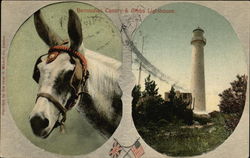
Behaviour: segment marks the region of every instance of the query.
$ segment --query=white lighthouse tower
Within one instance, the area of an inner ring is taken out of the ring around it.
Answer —
[[[206,40],[203,36],[204,30],[203,30],[199,27],[193,30],[193,36],[191,41],[192,49],[192,65],[191,84],[191,91],[193,98],[194,111],[198,113],[205,113],[206,111],[205,91],[205,83],[204,64],[204,47],[206,44]]]

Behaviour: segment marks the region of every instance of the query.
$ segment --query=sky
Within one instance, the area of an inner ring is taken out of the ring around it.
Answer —
[[[247,58],[246,53],[244,53],[240,42],[235,32],[229,22],[225,18],[209,8],[195,4],[189,3],[173,3],[160,7],[160,9],[176,10],[174,13],[170,13],[152,14],[145,18],[134,34],[133,40],[140,51],[142,47],[142,38],[144,35],[144,42],[143,55],[155,66],[168,76],[170,76],[176,80],[187,89],[190,89],[191,78],[191,57],[192,47],[190,43],[193,30],[199,26],[205,31],[204,36],[207,40],[207,44],[204,48],[205,72],[206,105],[208,111],[218,110],[219,99],[218,94],[230,87],[230,83],[235,79],[237,74],[247,74]],[[171,86],[156,79],[155,80],[159,87],[159,92],[163,95],[165,91],[169,91]],[[133,71],[135,75],[138,79],[138,66],[133,64]],[[144,84],[144,79],[148,74],[143,72],[142,77],[141,84]]]

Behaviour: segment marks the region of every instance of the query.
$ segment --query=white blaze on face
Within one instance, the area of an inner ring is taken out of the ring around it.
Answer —
[[[58,94],[54,88],[55,82],[59,75],[63,72],[69,71],[73,71],[74,67],[74,65],[70,62],[70,58],[68,54],[66,53],[61,53],[55,60],[50,63],[46,64],[46,60],[47,56],[42,57],[42,61],[39,65],[38,63],[38,68],[40,72],[39,87],[38,93],[47,93],[53,96],[60,103],[64,106],[66,106],[62,103],[70,97],[70,93],[67,94],[66,97],[59,92]],[[35,130],[39,130],[36,134],[39,136],[43,137],[47,135],[53,128],[59,116],[59,111],[52,102],[51,102],[47,99],[43,97],[39,97],[36,102],[35,106],[30,115],[30,120],[35,117],[40,117],[42,121],[47,119],[49,125],[45,128],[37,126]],[[40,122],[38,121],[33,121],[38,123]],[[33,130],[34,132],[34,128],[32,126]]]

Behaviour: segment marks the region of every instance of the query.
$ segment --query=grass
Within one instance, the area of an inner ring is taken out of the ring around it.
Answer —
[[[199,155],[206,152],[210,151],[214,149],[218,146],[223,143],[230,134],[225,128],[224,117],[222,114],[217,114],[219,115],[214,116],[208,120],[207,124],[202,125],[194,126],[187,126],[182,123],[177,121],[174,123],[156,123],[150,122],[142,126],[138,127],[138,131],[147,144],[149,144],[151,147],[160,152],[170,156],[192,156]],[[160,121],[163,122],[165,121]]]

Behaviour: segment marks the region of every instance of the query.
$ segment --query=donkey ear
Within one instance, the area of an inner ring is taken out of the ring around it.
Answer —
[[[68,33],[70,38],[71,44],[70,43],[70,48],[74,50],[78,50],[83,40],[82,32],[82,28],[80,20],[76,13],[71,9],[69,11],[68,29]]]
[[[36,30],[40,37],[47,45],[51,47],[57,45],[59,45],[64,42],[63,41],[58,35],[51,30],[44,20],[41,14],[41,12],[39,9],[38,11],[34,13],[34,22],[36,29]]]

